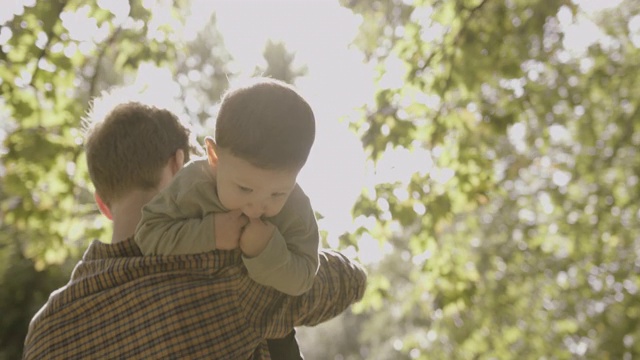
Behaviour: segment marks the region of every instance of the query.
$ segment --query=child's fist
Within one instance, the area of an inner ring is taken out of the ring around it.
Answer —
[[[242,234],[243,228],[248,222],[248,218],[239,210],[235,210],[224,213],[217,213],[214,215],[215,237],[215,248],[219,250],[231,250],[238,247],[241,234]]]
[[[239,246],[243,253],[247,257],[254,257],[260,254],[265,249],[275,230],[275,226],[269,222],[257,218],[255,219],[249,219],[249,221],[241,235]]]

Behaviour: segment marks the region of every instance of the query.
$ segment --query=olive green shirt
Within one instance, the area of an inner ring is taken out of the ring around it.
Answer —
[[[214,214],[228,211],[220,202],[216,188],[216,179],[206,160],[194,160],[181,169],[170,184],[142,208],[142,218],[136,230],[135,241],[145,255],[176,255],[201,253],[216,250]],[[299,295],[310,289],[318,268],[319,233],[315,216],[309,200],[297,183],[280,213],[273,217],[267,218],[276,228],[265,249],[256,257],[242,259],[250,277],[258,283],[269,286],[289,295]]]

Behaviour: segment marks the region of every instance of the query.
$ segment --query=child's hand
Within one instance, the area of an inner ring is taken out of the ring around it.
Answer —
[[[249,219],[249,221],[241,235],[239,245],[243,253],[247,257],[254,257],[260,254],[265,249],[275,230],[275,226],[267,221],[263,221],[258,218],[256,219]]]
[[[235,210],[224,213],[217,213],[214,215],[215,231],[215,247],[219,250],[232,250],[238,247],[241,234],[242,234],[243,228],[248,222],[248,218],[243,214],[241,210]]]

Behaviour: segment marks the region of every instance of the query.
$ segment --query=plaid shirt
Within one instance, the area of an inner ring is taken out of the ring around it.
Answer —
[[[200,359],[269,359],[265,338],[280,338],[288,334],[294,326],[312,326],[335,317],[363,296],[366,283],[366,275],[363,269],[340,254],[329,250],[320,252],[320,267],[312,289],[301,296],[288,296],[256,283],[247,276],[239,251],[218,251],[189,255],[161,256],[142,256],[134,241],[130,239],[110,246],[94,240],[74,270],[69,283],[52,294],[47,302],[32,319],[25,343],[23,359],[111,359],[115,358],[138,359]]]

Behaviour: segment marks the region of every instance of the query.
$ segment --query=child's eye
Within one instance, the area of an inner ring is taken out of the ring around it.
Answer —
[[[239,189],[243,192],[248,193],[252,192],[252,189],[242,186],[239,186]]]
[[[285,193],[274,193],[273,192],[272,197],[276,198],[277,197],[281,197],[285,195]]]

